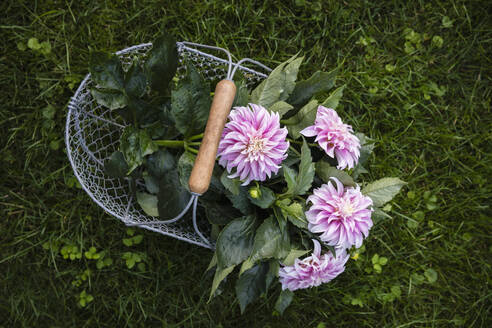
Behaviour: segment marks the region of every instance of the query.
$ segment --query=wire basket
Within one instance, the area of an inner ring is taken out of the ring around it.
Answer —
[[[190,217],[186,217],[179,221],[171,224],[161,224],[145,225],[146,222],[155,221],[155,219],[145,214],[136,201],[131,195],[128,180],[113,178],[104,173],[104,163],[114,151],[118,150],[120,136],[125,126],[110,110],[99,105],[93,98],[89,90],[93,84],[89,73],[83,80],[69,103],[65,134],[67,153],[75,175],[83,188],[96,203],[108,213],[129,225],[144,224],[140,227],[208,248],[212,248],[213,244],[210,239],[210,226],[205,218],[200,218],[198,225],[201,232],[209,240],[208,244],[203,241],[193,227]],[[190,60],[201,73],[206,80],[217,81],[226,77],[229,61],[178,42],[177,46],[180,64],[177,71],[179,76],[183,75],[186,70],[183,59]],[[124,70],[128,68],[135,58],[144,59],[147,53],[152,47],[151,42],[127,48],[116,53],[120,57]],[[265,74],[237,64],[233,64],[244,76],[248,87],[252,87],[268,76]]]

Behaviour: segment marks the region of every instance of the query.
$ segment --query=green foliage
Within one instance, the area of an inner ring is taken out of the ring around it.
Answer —
[[[287,230],[282,231],[272,216],[263,221],[263,223],[258,228],[254,240],[253,249],[251,255],[252,262],[271,258],[282,259],[288,255],[290,250],[290,238]]]
[[[139,235],[132,236],[128,238],[124,238],[123,240],[123,244],[128,247],[130,247],[134,245],[137,245],[141,243],[143,239],[143,235],[139,234]]]
[[[337,68],[329,72],[316,71],[309,79],[297,82],[294,89],[287,102],[292,105],[298,107],[304,106],[310,99],[318,94],[326,92],[330,90],[334,86],[337,74],[339,70]]]
[[[321,105],[327,108],[336,109],[343,95],[343,92],[345,88],[345,86],[341,86],[332,92],[329,97],[325,99]]]
[[[287,100],[294,89],[296,84],[296,80],[300,65],[302,63],[303,57],[297,58],[297,55],[296,55],[279,65],[269,74],[268,78],[261,82],[253,91],[251,95],[251,101],[252,103],[264,106],[265,108],[269,108],[277,102]]]
[[[283,165],[284,175],[285,179],[287,183],[287,189],[286,193],[293,196],[305,194],[311,187],[315,172],[314,166],[316,165],[312,161],[311,152],[305,140],[303,140],[303,144],[301,150],[301,161],[299,167],[299,172],[297,173],[292,169]]]
[[[316,162],[315,167],[316,174],[322,179],[324,183],[329,182],[331,177],[337,178],[342,184],[346,186],[355,187],[356,183],[350,175],[344,171],[337,169],[326,162],[321,160],[321,161]]]
[[[164,149],[159,149],[146,158],[146,167],[150,175],[158,179],[174,168],[176,164],[176,161],[173,155]]]
[[[266,209],[272,206],[276,199],[275,193],[270,189],[266,187],[262,186],[258,188],[254,187],[249,190],[248,198],[250,199],[252,203],[261,208]]]
[[[82,252],[80,251],[78,246],[69,244],[64,246],[63,246],[60,251],[60,252],[64,259],[69,259],[73,261],[74,260],[83,258],[82,257]]]
[[[267,262],[262,262],[247,270],[238,278],[236,285],[236,296],[239,302],[241,313],[244,313],[246,306],[252,302],[257,298],[263,293],[266,292],[267,287],[266,284],[266,279],[269,267]]]
[[[143,258],[141,254],[137,253],[130,252],[126,252],[122,254],[122,259],[125,260],[125,263],[128,269],[132,269],[135,265],[136,264],[142,262]]]
[[[290,110],[294,108],[293,106],[283,101],[279,101],[277,102],[276,102],[268,108],[271,112],[278,113],[280,118],[290,111]]]
[[[367,196],[371,198],[375,207],[380,207],[393,199],[393,197],[397,195],[401,189],[406,183],[398,178],[384,178],[373,182],[369,184],[362,189],[362,193]]]
[[[104,169],[105,173],[112,177],[118,178],[122,178],[126,176],[129,171],[129,168],[127,163],[122,152],[120,151],[116,151],[111,154],[109,159],[105,162]]]
[[[158,146],[154,143],[148,134],[146,130],[142,130],[131,127],[126,127],[120,139],[120,150],[123,155],[125,160],[128,165],[129,169],[127,173],[128,175],[135,169],[143,163],[145,156],[153,153],[158,150]]]
[[[196,157],[195,155],[185,151],[181,156],[179,159],[178,164],[178,170],[180,182],[182,187],[186,189],[189,189],[188,184],[189,178],[191,174]]]
[[[377,254],[374,254],[371,260],[373,267],[374,271],[379,274],[380,273],[382,272],[382,267],[387,264],[388,261],[386,257],[381,257]]]
[[[189,200],[190,196],[189,192],[181,185],[177,170],[166,172],[159,180],[159,192],[157,196],[158,200],[157,207],[158,205],[158,212],[160,219],[165,220],[174,218],[184,209]]]
[[[286,125],[288,129],[289,134],[292,138],[297,139],[301,137],[300,131],[309,126],[313,125],[316,117],[317,109],[319,105],[317,100],[313,99],[305,105],[293,116],[287,120],[284,120],[282,123]]]
[[[282,215],[290,222],[297,227],[305,229],[307,228],[307,220],[304,213],[304,209],[300,203],[296,202],[292,202],[288,199],[284,199],[275,203],[276,206],[280,208]]]
[[[216,244],[216,250],[218,266],[220,268],[227,268],[241,263],[250,255],[253,248],[254,236],[254,231],[256,220],[254,216],[246,216],[234,220],[224,227],[218,237]]]
[[[294,295],[294,293],[287,289],[286,290],[282,290],[275,304],[275,310],[278,312],[282,315],[286,309],[291,303],[293,299]]]
[[[205,126],[208,118],[211,103],[210,90],[209,84],[203,78],[193,65],[188,62],[186,74],[179,82],[178,88],[172,91],[171,108],[171,112],[178,130],[187,137],[199,133],[203,132]]]
[[[94,297],[90,294],[87,293],[86,290],[83,290],[79,295],[79,304],[81,307],[85,307],[94,300]]]
[[[283,264],[289,266],[294,265],[296,259],[300,258],[301,257],[309,252],[309,250],[305,250],[291,249],[289,252],[289,253],[282,261]]]
[[[240,187],[241,183],[239,179],[235,178],[236,179],[232,179],[228,177],[229,174],[225,169],[220,178],[220,180],[222,184],[228,191],[234,195],[239,195],[240,191]]]
[[[178,54],[175,39],[168,33],[163,33],[163,35],[156,39],[153,43],[152,49],[149,52],[148,57],[145,63],[145,72],[149,79],[151,88],[156,91],[164,93],[175,74],[178,66]]]

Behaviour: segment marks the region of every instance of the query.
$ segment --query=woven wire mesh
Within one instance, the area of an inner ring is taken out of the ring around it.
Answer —
[[[116,179],[104,174],[104,163],[114,151],[118,150],[120,136],[125,126],[123,120],[108,109],[100,105],[95,101],[90,92],[93,83],[89,73],[82,82],[68,105],[68,112],[66,126],[66,141],[67,153],[75,174],[83,188],[96,203],[108,213],[127,224],[144,223],[156,220],[145,214],[136,201],[131,195],[128,181],[124,179]],[[178,42],[179,63],[178,76],[183,76],[186,70],[184,59],[190,60],[201,73],[205,79],[212,82],[221,80],[226,77],[228,61],[221,58],[184,45]],[[141,227],[166,235],[205,247],[210,247],[214,243],[205,244],[194,230],[190,214],[177,222],[172,224],[162,224],[142,225]],[[153,44],[147,43],[125,49],[116,53],[119,56],[125,70],[136,59],[144,59]],[[268,75],[240,65],[236,74],[243,74],[248,87],[252,87]],[[205,217],[200,217],[198,226],[201,232],[210,239],[210,227]],[[137,181],[138,186],[143,184]]]

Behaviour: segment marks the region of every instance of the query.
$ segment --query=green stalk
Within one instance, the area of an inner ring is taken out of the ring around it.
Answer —
[[[298,141],[288,138],[285,139],[291,143],[302,145],[303,143],[302,141]],[[313,147],[318,147],[318,145],[314,143],[308,143],[307,142],[308,146]]]
[[[185,147],[186,151],[192,152],[190,153],[198,154],[198,150],[195,149],[187,146]]]
[[[205,133],[203,133],[196,135],[192,136],[187,140],[190,141],[191,141],[203,138],[204,134]]]
[[[170,148],[179,148],[184,147],[185,143],[184,144],[184,140],[156,140],[154,141],[157,145]]]

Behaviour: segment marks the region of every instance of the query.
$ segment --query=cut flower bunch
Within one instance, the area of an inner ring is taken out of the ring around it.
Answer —
[[[343,93],[344,85],[329,93],[335,84],[337,69],[327,72],[318,71],[304,81],[297,78],[303,58],[295,56],[275,67],[267,78],[250,90],[243,75],[236,77],[237,94],[221,138],[210,187],[199,199],[198,213],[200,220],[208,220],[211,227],[211,239],[215,244],[215,251],[208,270],[214,270],[210,299],[221,293],[224,281],[236,271],[236,293],[242,313],[253,300],[273,289],[280,293],[275,308],[282,313],[292,300],[294,291],[328,283],[342,273],[349,262],[350,252],[362,245],[376,221],[388,216],[382,209],[400,190],[405,183],[397,178],[384,178],[371,182],[362,178],[369,172],[365,168],[374,148],[372,140],[361,133],[355,133],[346,114],[337,108]],[[121,135],[119,148],[105,161],[105,172],[113,178],[128,179],[131,191],[146,214],[159,220],[168,220],[177,216],[187,204],[190,197],[188,181],[206,124],[216,81],[207,82],[190,60],[183,59],[186,70],[181,77],[176,73],[179,63],[176,43],[170,36],[160,36],[143,60],[136,59],[125,68],[116,55],[95,52],[91,54],[90,69],[93,86],[91,92],[98,104],[112,110],[124,129]]]

